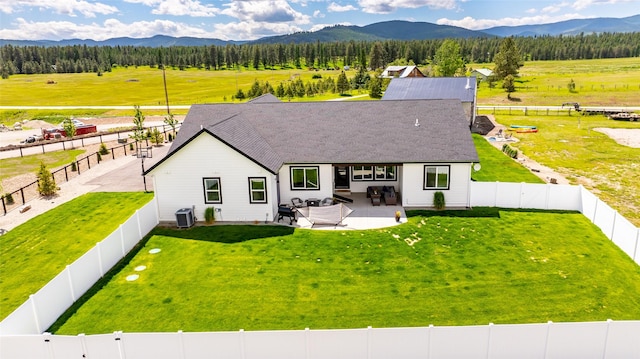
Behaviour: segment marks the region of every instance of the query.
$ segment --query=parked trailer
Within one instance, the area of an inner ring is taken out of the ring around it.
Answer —
[[[66,131],[61,128],[55,128],[51,129],[42,129],[42,135],[45,140],[56,139],[63,138],[61,137],[66,137]],[[83,135],[91,133],[97,133],[97,125],[82,125],[76,127],[76,135]]]

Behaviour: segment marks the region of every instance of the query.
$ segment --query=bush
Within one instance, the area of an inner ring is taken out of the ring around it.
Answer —
[[[434,193],[433,204],[434,208],[438,209],[436,210],[441,210],[445,208],[445,197],[443,192],[439,191],[438,191]]]
[[[215,212],[214,207],[209,207],[205,208],[204,216],[205,218],[205,223],[209,224],[213,224],[215,221]]]
[[[52,174],[47,168],[45,164],[41,161],[40,169],[37,176],[38,178],[38,192],[43,196],[50,196],[55,195],[58,189]]]
[[[105,143],[101,143],[98,153],[101,155],[107,155],[109,152],[108,148],[107,148]]]
[[[151,135],[150,140],[153,144],[158,145],[158,146],[164,142],[164,137],[162,133],[157,129],[159,128],[154,128]]]
[[[511,147],[507,144],[504,144],[502,148],[502,151],[510,157],[516,159],[518,158],[518,150]]]
[[[76,172],[77,170],[77,164],[75,161],[71,163],[71,170],[72,172]]]
[[[11,205],[15,203],[14,199],[13,198],[11,193],[8,193],[4,195],[5,201],[6,199],[6,204]]]

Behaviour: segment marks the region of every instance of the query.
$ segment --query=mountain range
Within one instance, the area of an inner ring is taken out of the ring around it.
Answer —
[[[9,44],[16,46],[63,46],[76,45],[99,46],[128,46],[151,47],[190,46],[207,46],[211,45],[222,46],[229,44],[244,44],[307,43],[345,41],[421,40],[427,39],[519,36],[526,37],[548,35],[554,36],[561,35],[571,35],[612,32],[640,32],[640,14],[624,18],[602,18],[578,19],[546,24],[515,26],[503,26],[490,28],[482,30],[471,30],[459,27],[446,25],[440,25],[424,22],[392,21],[376,23],[364,26],[350,26],[338,25],[327,27],[315,32],[300,32],[286,35],[266,37],[251,41],[226,41],[218,39],[187,37],[175,37],[159,35],[148,38],[133,38],[125,37],[108,39],[103,41],[72,39],[56,41],[50,40],[6,40],[0,39],[0,46]]]

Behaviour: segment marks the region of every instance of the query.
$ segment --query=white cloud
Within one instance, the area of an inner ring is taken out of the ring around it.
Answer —
[[[456,0],[378,0],[358,0],[359,5],[365,13],[385,14],[393,12],[398,9],[410,8],[413,9],[423,7],[427,7],[431,9],[444,9],[451,10],[456,8],[457,4]]]
[[[320,10],[315,10],[313,13],[313,17],[316,18],[323,18],[325,17],[325,13],[324,15]]]
[[[267,36],[271,36],[294,33],[304,30],[296,26],[295,26],[284,23],[260,23],[252,21],[245,21],[241,22],[237,22],[224,24],[214,24],[215,30],[212,37],[218,38],[224,40],[252,40]]]
[[[524,12],[531,14],[533,14],[537,13],[537,9],[533,8],[529,9]]]
[[[76,12],[81,14],[86,17],[91,18],[96,17],[96,13],[104,15],[117,13],[119,9],[113,6],[98,2],[90,2],[83,0],[10,0],[0,0],[0,11],[4,13],[11,14],[15,12],[29,11],[33,8],[37,8],[41,10],[50,10],[56,13],[71,16],[76,16]]]
[[[44,39],[57,40],[77,38],[82,39],[93,39],[98,41],[118,37],[128,37],[139,38],[150,37],[160,34],[171,36],[190,36],[206,38],[213,38],[215,33],[207,32],[200,28],[181,23],[165,20],[143,21],[131,23],[123,23],[116,19],[107,19],[101,24],[96,23],[86,24],[78,24],[67,21],[31,22],[18,17],[14,21],[15,29],[0,29],[0,38],[19,40],[39,40]]]
[[[284,0],[269,0],[255,1],[252,0],[248,1],[234,1],[228,4],[225,4],[226,8],[221,13],[238,19],[242,21],[251,21],[259,23],[263,22],[274,23],[283,23],[290,22],[298,24],[306,24],[310,23],[310,16],[296,11]]]
[[[435,23],[442,25],[449,25],[461,27],[474,30],[479,30],[499,26],[514,26],[551,23],[580,18],[585,18],[585,15],[575,14],[565,14],[558,16],[554,16],[542,15],[526,17],[516,18],[486,19],[477,19],[470,17],[466,17],[460,20],[453,20],[445,18],[439,19]]]
[[[329,12],[344,12],[357,10],[357,8],[350,4],[345,6],[340,5],[334,2],[331,2],[327,8],[328,13]]]
[[[573,3],[572,7],[577,10],[582,10],[586,8],[590,7],[594,5],[612,5],[622,3],[626,3],[636,1],[638,0],[577,0]]]
[[[142,4],[149,7],[153,7],[152,14],[159,15],[185,16],[198,17],[212,17],[217,15],[221,10],[210,5],[203,4],[198,0],[125,0],[125,2]]]

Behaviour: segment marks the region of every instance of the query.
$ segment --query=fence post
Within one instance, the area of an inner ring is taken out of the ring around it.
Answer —
[[[310,337],[309,339],[310,333],[310,331],[308,327],[306,328],[305,329],[305,359],[309,359],[309,345]]]
[[[609,334],[610,327],[612,320],[613,319],[607,319],[607,324],[604,341],[602,356],[602,358],[606,358],[607,347]]]
[[[523,206],[522,202],[524,194],[524,183],[522,182],[520,182],[520,190],[519,203],[518,207],[520,210]]]
[[[42,333],[42,331],[38,316],[36,303],[35,302],[35,296],[32,294],[28,296],[31,303],[32,310],[34,317],[34,323],[36,327],[36,329],[38,333]]]
[[[96,245],[96,246],[98,253],[98,262],[100,277],[102,278],[104,275],[103,265],[101,248],[100,243],[101,242],[97,242]]]
[[[20,190],[22,202],[22,204],[25,204],[26,203],[24,195],[24,188],[23,186]]]
[[[489,323],[488,328],[488,334],[487,349],[486,358],[489,359],[490,357],[491,344],[492,328],[494,324],[493,323]]]
[[[114,148],[111,148],[112,159],[114,160],[115,159]]]
[[[89,357],[88,352],[86,341],[86,337],[84,333],[82,333],[78,334],[82,350],[82,356],[83,358],[87,358]]]
[[[367,359],[370,359],[371,357],[371,341],[372,343],[371,336],[372,328],[373,327],[369,326],[367,328]]]
[[[181,359],[185,359],[186,358],[185,353],[184,341],[183,336],[183,331],[179,329],[178,333],[180,349],[180,357]]]
[[[122,331],[118,331],[114,332],[115,339],[114,337],[114,339],[118,348],[120,359],[125,359],[125,355],[123,346],[121,338]]]
[[[79,175],[81,174],[80,169],[80,161],[76,161],[76,166],[78,174]]]
[[[498,192],[499,186],[499,181],[496,181],[495,184],[494,199],[494,203],[493,207],[497,207]]]
[[[3,212],[6,216],[7,211],[5,203],[5,197],[3,196],[1,197],[0,198],[2,202]]]
[[[548,346],[550,337],[550,333],[551,327],[553,323],[552,321],[548,321],[547,324],[547,330],[545,342],[544,347],[544,358],[547,358],[549,353],[548,352]]]
[[[615,231],[616,221],[618,213],[618,212],[614,210],[614,215],[611,232],[611,236],[610,238],[612,242],[614,239],[614,235]]]
[[[244,330],[245,329],[240,329],[239,332],[239,336],[240,352],[241,356],[239,356],[243,359],[246,359],[245,350]]]
[[[122,225],[120,225],[119,228],[120,232],[121,246],[122,255],[123,257],[126,255],[125,246],[124,231],[123,233]]]
[[[430,324],[427,330],[428,330],[428,334],[427,345],[428,345],[427,352],[427,359],[429,359],[431,358],[432,348],[432,333],[434,326],[433,324]]]
[[[136,210],[135,216],[138,229],[138,233],[139,235],[138,239],[141,239],[143,236],[142,229],[139,212],[141,210]]]
[[[88,169],[91,169],[90,164],[90,156],[88,156],[86,157],[87,161]]]
[[[638,263],[638,251],[640,239],[640,228],[638,228],[637,231],[636,239],[636,243],[634,251],[633,259]]]
[[[74,291],[73,280],[71,274],[71,270],[69,265],[66,265],[65,269],[66,269],[68,281],[69,281],[70,291],[72,301],[75,302],[76,300],[75,294]]]
[[[52,336],[51,333],[45,332],[46,333],[42,333],[44,344],[46,348],[47,356],[49,358],[54,359],[54,355],[53,350],[51,344],[51,340]]]

